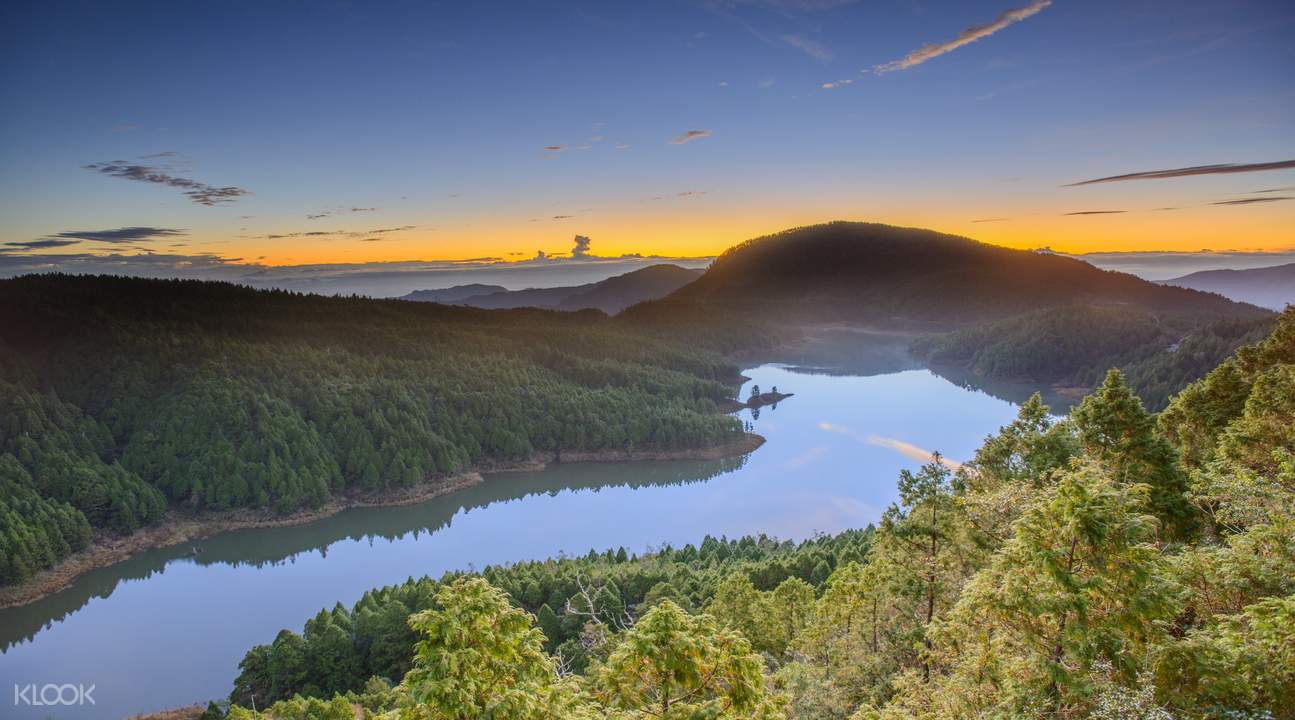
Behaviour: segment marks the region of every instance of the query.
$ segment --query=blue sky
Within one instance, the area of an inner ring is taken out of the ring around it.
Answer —
[[[488,258],[511,260],[569,252],[574,234],[592,236],[594,254],[711,255],[742,239],[792,225],[842,218],[922,225],[1017,247],[1049,246],[1068,251],[1275,249],[1295,248],[1295,201],[1295,169],[1062,186],[1117,174],[1223,163],[1250,164],[1295,160],[1295,7],[1283,2],[1196,2],[800,0],[663,1],[656,2],[448,3],[407,2],[7,3],[0,55],[0,237],[5,257],[166,254],[277,264]],[[123,228],[176,230],[112,242],[95,233]],[[126,166],[152,171],[152,183],[120,171]]]

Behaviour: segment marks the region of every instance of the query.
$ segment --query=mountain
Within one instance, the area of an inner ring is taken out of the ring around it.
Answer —
[[[1123,273],[1102,270],[1082,261],[1060,255],[1005,248],[928,230],[867,223],[835,222],[794,229],[744,242],[721,254],[701,278],[660,300],[636,306],[617,318],[666,337],[735,354],[789,347],[826,326],[854,326],[918,336],[911,348],[929,363],[968,370],[983,377],[1079,391],[1091,387],[1112,367],[1136,367],[1147,384],[1136,387],[1161,405],[1170,394],[1209,370],[1241,343],[1264,331],[1273,314],[1263,309],[1194,290],[1157,284]],[[1181,346],[1191,352],[1171,358]]]
[[[493,285],[478,283],[472,283],[441,289],[418,290],[412,292],[401,298],[407,300],[448,304],[467,304],[462,301],[477,296],[503,292],[507,292],[507,288],[499,285]]]
[[[744,242],[721,254],[702,277],[659,302],[659,307],[672,309],[698,305],[797,323],[846,321],[898,326],[951,329],[1048,307],[1086,303],[1134,306],[1145,310],[1184,312],[1217,318],[1254,311],[1220,297],[1151,283],[1131,275],[1100,270],[1087,263],[1067,257],[1006,248],[928,230],[869,223],[835,222],[794,229]]]
[[[597,282],[582,285],[550,288],[535,288],[512,291],[498,286],[476,285],[457,286],[442,290],[423,290],[414,292],[401,298],[405,300],[426,301],[469,306],[488,309],[507,309],[529,307],[570,311],[596,308],[607,314],[615,314],[632,305],[665,296],[698,278],[702,271],[666,264],[659,264]],[[479,292],[472,292],[473,288],[485,288]]]
[[[1228,269],[1201,271],[1164,281],[1163,284],[1219,294],[1231,299],[1281,311],[1288,304],[1295,304],[1295,262],[1272,267],[1237,270]]]

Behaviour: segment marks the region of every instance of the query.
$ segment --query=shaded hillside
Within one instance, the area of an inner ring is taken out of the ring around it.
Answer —
[[[1227,269],[1203,271],[1164,281],[1163,284],[1215,293],[1231,299],[1281,311],[1288,304],[1295,304],[1295,262],[1272,267],[1237,270]]]
[[[742,437],[739,421],[716,413],[737,370],[717,356],[623,332],[599,312],[498,311],[386,300],[313,296],[214,283],[50,274],[0,281],[0,528],[0,584],[19,582],[90,542],[90,530],[126,533],[160,521],[169,507],[193,511],[250,508],[277,514],[318,507],[337,496],[408,488],[482,464],[528,458],[535,452],[567,450],[665,450],[714,446]]]
[[[572,311],[586,309],[597,309],[608,314],[615,314],[634,304],[663,297],[698,278],[702,274],[701,270],[686,269],[675,265],[662,264],[651,266],[593,283],[581,285],[550,288],[536,288],[512,291],[498,286],[458,286],[442,290],[419,290],[400,299],[436,302],[490,309],[510,309],[528,307]],[[485,288],[479,292],[474,292],[473,288]]]
[[[913,343],[912,350],[935,365],[965,368],[978,376],[1082,389],[1096,385],[1110,367],[1121,367],[1134,391],[1153,409],[1164,408],[1170,395],[1211,370],[1243,345],[1259,341],[1273,326],[1270,316],[1218,320],[1204,324],[1186,313],[1154,313],[1131,307],[1077,305],[1041,310],[948,333],[923,337]]]

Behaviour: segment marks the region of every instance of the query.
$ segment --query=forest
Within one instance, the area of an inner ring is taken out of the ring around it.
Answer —
[[[1204,376],[1241,346],[1256,342],[1270,331],[1274,318],[1265,315],[1217,320],[1203,324],[1190,315],[1179,313],[1155,313],[1124,307],[1077,305],[1041,310],[948,333],[922,336],[911,345],[915,354],[933,364],[963,367],[982,377],[1041,382],[1066,387],[1094,387],[1110,367],[1119,367],[1133,391],[1153,410],[1164,409],[1170,397],[1192,381]]]
[[[569,450],[594,451],[671,450],[719,445],[744,435],[739,421],[716,411],[738,375],[735,367],[718,355],[627,332],[596,311],[565,313],[531,310],[491,311],[407,302],[262,291],[220,283],[49,274],[0,281],[0,527],[0,584],[18,583],[90,543],[97,533],[122,535],[161,522],[166,514],[249,508],[279,515],[318,507],[333,498],[434,482],[464,470]]]
[[[335,607],[247,653],[229,705],[211,704],[207,716],[237,718],[620,718],[776,718],[854,720],[901,718],[1295,719],[1295,308],[1287,308],[1266,338],[1241,348],[1173,398],[1161,413],[1149,413],[1117,369],[1065,417],[1057,418],[1035,395],[956,472],[937,460],[899,476],[899,499],[874,527],[789,545],[769,538],[718,539],[631,556],[624,549],[419,580],[368,592],[353,608]]]

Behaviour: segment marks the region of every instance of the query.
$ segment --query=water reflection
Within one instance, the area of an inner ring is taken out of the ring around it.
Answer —
[[[641,488],[702,482],[743,467],[748,456],[718,460],[636,463],[635,473],[617,473],[617,463],[596,463],[554,466],[547,471],[504,473],[489,476],[484,483],[417,505],[350,509],[319,521],[291,527],[249,529],[220,534],[194,543],[146,551],[122,562],[87,573],[66,590],[31,604],[0,611],[0,651],[22,642],[74,612],[94,598],[109,598],[121,582],[151,578],[174,562],[187,562],[202,566],[218,564],[259,568],[284,563],[303,553],[317,551],[326,559],[329,548],[337,542],[412,539],[448,528],[457,515],[497,503],[521,500],[534,495],[555,495],[560,491],[598,490],[609,487]],[[194,554],[194,545],[202,552]]]

